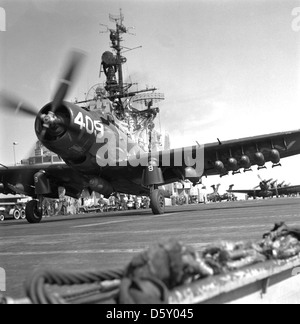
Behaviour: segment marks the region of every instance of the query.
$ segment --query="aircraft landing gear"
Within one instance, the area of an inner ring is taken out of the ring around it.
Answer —
[[[21,212],[21,218],[22,220],[26,219],[26,214],[25,209],[22,209]]]
[[[154,215],[160,215],[165,213],[165,199],[164,194],[161,190],[157,189],[153,189],[150,194],[151,204],[151,208]]]
[[[33,200],[27,203],[25,212],[27,221],[31,224],[36,224],[41,222],[43,215],[43,202],[44,196],[51,193],[51,190],[50,181],[47,177],[45,170],[41,170],[34,175],[35,191],[37,198],[37,200]]]
[[[41,205],[39,201],[35,200],[31,200],[33,201],[28,202],[26,206],[26,218],[29,223],[34,224],[40,223],[42,219],[42,208],[40,208]]]
[[[21,216],[21,214],[19,210],[19,209],[16,208],[13,212],[13,216],[15,220],[19,220]]]

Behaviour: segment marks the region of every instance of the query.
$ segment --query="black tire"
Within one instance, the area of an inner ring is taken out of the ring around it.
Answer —
[[[5,217],[2,213],[0,216],[0,222],[4,221],[5,219]]]
[[[26,213],[25,209],[22,209],[21,212],[21,218],[22,220],[26,219]]]
[[[13,214],[13,216],[15,220],[19,220],[21,217],[21,213],[19,209],[14,209]]]
[[[26,218],[29,223],[34,224],[40,223],[42,219],[42,213],[39,211],[38,206],[38,201],[34,200],[31,201],[26,204]]]
[[[165,199],[164,195],[162,191],[157,189],[158,190],[154,190],[150,195],[151,203],[151,208],[154,215],[160,215],[165,213]]]

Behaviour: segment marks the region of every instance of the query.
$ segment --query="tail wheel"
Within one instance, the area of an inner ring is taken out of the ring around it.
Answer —
[[[25,209],[22,209],[21,212],[21,218],[22,220],[26,219],[26,213]]]
[[[21,216],[21,213],[19,209],[15,209],[13,213],[13,216],[15,220],[19,220]]]
[[[153,190],[150,195],[151,201],[151,208],[154,215],[160,215],[165,213],[165,199],[164,195],[162,191],[158,189],[154,190]]]
[[[39,208],[38,206],[39,202],[37,200],[33,200],[29,202],[28,202],[26,206],[26,218],[28,222],[32,224],[36,223],[40,223],[42,219],[42,213]]]
[[[0,222],[4,221],[5,219],[4,215],[1,214],[0,217]]]

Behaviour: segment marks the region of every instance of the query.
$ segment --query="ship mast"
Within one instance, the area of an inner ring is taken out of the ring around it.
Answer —
[[[122,49],[121,45],[122,39],[122,34],[128,33],[127,32],[127,28],[123,25],[124,17],[121,10],[120,11],[120,15],[119,17],[115,17],[111,15],[110,16],[110,20],[111,20],[115,21],[116,25],[116,29],[114,30],[110,30],[111,35],[110,36],[112,42],[112,46],[111,47],[116,51],[116,55],[118,74],[118,81],[120,93],[120,95],[124,95],[124,85],[123,72],[122,65],[126,62],[126,58],[122,57],[121,53]]]
[[[120,16],[115,16],[110,14],[109,17],[111,21],[115,22],[116,26],[115,29],[111,29],[104,25],[110,33],[111,47],[115,53],[105,52],[102,56],[102,62],[101,66],[107,78],[106,85],[106,89],[111,97],[115,97],[122,98],[126,96],[128,90],[133,84],[124,84],[123,70],[122,65],[127,62],[126,58],[122,56],[122,49],[123,51],[122,42],[123,40],[122,35],[128,33],[129,33],[129,29],[124,26],[124,16],[120,10]],[[102,71],[101,69],[100,75]]]
[[[89,90],[84,101],[76,102],[76,104],[88,103],[87,110],[91,110],[91,103],[94,102],[92,110],[97,110],[106,118],[108,114],[113,116],[114,123],[122,122],[122,129],[127,128],[125,133],[134,140],[147,151],[151,152],[161,136],[155,129],[154,121],[161,110],[154,106],[165,99],[164,94],[156,92],[157,88],[147,88],[143,90],[129,91],[133,84],[124,82],[123,70],[122,65],[128,61],[123,54],[141,47],[129,48],[122,46],[123,38],[123,34],[130,34],[131,27],[128,28],[124,26],[124,17],[120,9],[120,14],[116,16],[110,14],[109,19],[115,23],[115,28],[110,28],[106,25],[101,24],[106,30],[100,33],[110,33],[111,46],[112,51],[107,51],[102,54],[100,73],[100,79],[102,71],[105,74],[106,80],[104,84],[96,84]],[[109,106],[108,112],[104,110]],[[145,107],[140,109],[141,105]],[[149,144],[148,149],[145,146]]]
[[[124,16],[120,10],[120,16],[109,15],[109,19],[114,22],[116,26],[114,30],[105,25],[101,25],[106,27],[108,32],[110,33],[111,47],[115,53],[107,51],[102,56],[102,61],[100,75],[103,69],[107,79],[105,88],[109,94],[110,99],[120,99],[130,97],[134,97],[136,94],[141,93],[152,92],[158,90],[155,88],[148,89],[132,92],[127,91],[132,87],[132,83],[128,84],[124,83],[123,68],[122,66],[127,62],[127,59],[122,55],[124,47],[122,46],[123,38],[123,34],[130,34],[130,28],[124,27]],[[142,47],[141,46],[131,49],[125,48],[126,52],[134,50]]]

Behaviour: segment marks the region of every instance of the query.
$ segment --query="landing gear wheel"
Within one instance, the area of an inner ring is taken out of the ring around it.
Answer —
[[[26,219],[26,213],[25,209],[22,209],[21,212],[21,218],[22,220]]]
[[[41,222],[42,218],[42,214],[38,207],[38,202],[37,200],[33,200],[29,202],[28,202],[26,206],[26,218],[28,222],[32,224],[39,223]]]
[[[21,216],[20,210],[19,209],[15,209],[13,212],[13,216],[15,220],[19,220]]]
[[[165,199],[164,195],[162,191],[158,189],[154,190],[153,190],[150,195],[151,203],[151,208],[154,215],[160,215],[165,213]]]
[[[4,215],[1,214],[0,217],[0,222],[4,221],[5,219]]]

